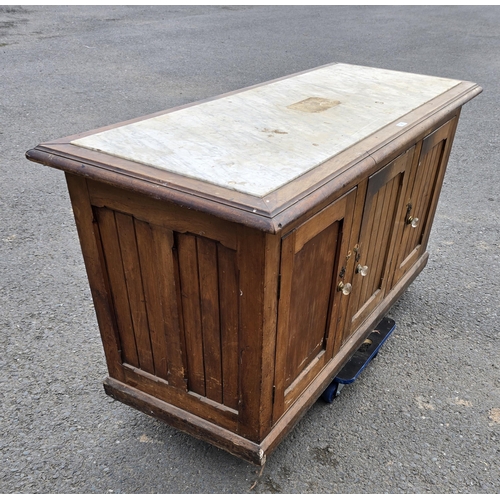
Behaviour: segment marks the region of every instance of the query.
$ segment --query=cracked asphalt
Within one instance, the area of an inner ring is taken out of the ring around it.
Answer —
[[[499,211],[500,8],[496,6],[329,7],[213,6],[98,7],[0,6],[0,493],[500,493],[500,353],[499,346],[500,248]],[[336,61],[478,82],[485,91],[463,108],[429,245],[430,263],[387,315],[396,320],[396,330],[373,363],[331,406],[318,401],[269,458],[263,471],[107,397],[102,388],[106,366],[63,173],[27,161],[23,154],[38,143],[126,120]]]

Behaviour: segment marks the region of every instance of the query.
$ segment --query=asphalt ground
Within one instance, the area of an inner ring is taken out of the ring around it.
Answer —
[[[98,7],[0,6],[0,493],[500,493],[499,207],[500,9],[495,6],[441,7],[270,7],[266,6]],[[38,143],[126,120],[335,61],[479,82],[485,92],[464,106],[429,244],[430,263],[387,315],[396,320],[396,330],[373,363],[331,406],[318,401],[270,457],[263,470],[193,438],[105,396],[101,383],[107,370],[63,173],[25,160],[24,153]]]

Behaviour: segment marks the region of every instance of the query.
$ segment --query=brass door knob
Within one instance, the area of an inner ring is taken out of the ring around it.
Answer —
[[[338,283],[337,290],[339,291],[343,291],[341,292],[345,295],[349,295],[351,293],[352,289],[352,285],[349,283],[345,283],[345,285],[342,281]]]
[[[368,274],[368,270],[369,270],[368,266],[363,266],[359,264],[358,264],[356,268],[356,273],[357,273],[364,277],[365,276]]]
[[[419,221],[420,222],[418,218],[412,216],[408,216],[406,223],[412,227],[415,228],[419,225]]]

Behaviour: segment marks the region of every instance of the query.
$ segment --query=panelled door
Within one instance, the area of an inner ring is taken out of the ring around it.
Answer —
[[[390,284],[390,260],[395,238],[395,224],[403,205],[403,194],[406,190],[410,169],[414,155],[415,147],[413,147],[387,165],[369,177],[358,243],[352,248],[355,270],[352,279],[352,291],[349,302],[349,312],[344,334],[344,341],[348,339],[369,315],[382,301]]]
[[[283,237],[280,274],[281,278],[280,295],[278,309],[278,333],[276,351],[274,418],[274,422],[281,416],[338,350],[339,342],[335,342],[337,333],[341,332],[342,308],[348,299],[337,289],[340,269],[348,250],[356,193],[354,189],[338,200]]]
[[[407,271],[411,268],[424,252],[426,248],[445,172],[457,120],[453,119],[442,126],[423,140],[420,152],[418,164],[413,168],[409,178],[408,189],[403,210],[400,214],[398,222],[399,227],[396,245],[397,251],[395,255],[395,269],[392,287],[396,284]]]

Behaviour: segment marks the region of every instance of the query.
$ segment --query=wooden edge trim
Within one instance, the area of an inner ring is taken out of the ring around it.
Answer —
[[[106,394],[119,401],[158,419],[196,438],[209,443],[253,464],[263,466],[267,458],[262,448],[257,444],[181,409],[147,394],[139,390],[126,385],[108,376],[103,383]]]
[[[249,211],[198,196],[189,195],[170,187],[130,177],[124,177],[121,173],[57,155],[52,152],[44,150],[41,146],[37,147],[26,152],[26,158],[31,161],[58,169],[94,180],[146,195],[156,199],[172,202],[190,209],[216,216],[228,221],[238,223],[267,233],[276,234],[280,229],[271,218],[258,213]]]
[[[468,88],[434,110],[429,115],[427,114],[422,118],[416,121],[409,126],[404,128],[401,134],[387,138],[373,148],[366,152],[377,162],[381,161],[381,156],[390,159],[391,153],[399,153],[402,143],[408,144],[411,141],[418,141],[453,118],[453,116],[459,114],[462,106],[482,92],[482,88],[476,85],[474,88]],[[431,101],[421,107],[424,108],[433,103]],[[465,81],[460,85],[465,85]],[[404,120],[405,116],[400,119]]]
[[[368,317],[360,326],[339,352],[323,369],[310,385],[276,424],[271,431],[260,444],[265,454],[269,455],[315,402],[321,394],[331,382],[334,377],[361,343],[395,302],[423,269],[427,263],[429,255],[427,251],[406,274],[394,289],[388,294],[384,300]]]
[[[280,230],[286,233],[292,230],[302,222],[302,218],[305,222],[311,214],[305,217],[302,216],[312,210],[319,212],[328,205],[344,195],[353,188],[365,177],[367,172],[375,172],[377,165],[371,156],[367,156],[355,163],[349,165],[349,168],[320,186],[306,196],[298,200],[283,211],[274,215],[273,218],[274,225]],[[298,225],[299,217],[301,220]]]
[[[440,106],[412,124],[409,128],[385,137],[384,133],[391,124],[365,139],[358,146],[382,134],[382,144],[378,144],[374,149],[368,149],[365,154],[296,196],[286,197],[284,202],[275,201],[281,190],[287,190],[303,182],[319,168],[327,168],[332,159],[327,161],[265,197],[271,202],[266,205],[262,198],[254,198],[253,206],[216,198],[211,199],[206,193],[190,192],[184,187],[159,181],[139,175],[135,176],[128,172],[79,158],[68,158],[67,153],[57,149],[66,146],[72,137],[42,144],[26,152],[26,159],[42,164],[142,193],[160,199],[168,200],[181,205],[188,205],[195,210],[207,213],[269,233],[275,234],[296,219],[299,213],[309,209],[345,187],[349,190],[359,178],[351,170],[359,174],[360,164],[372,171],[376,168],[381,156],[386,157],[393,152],[401,150],[403,144],[407,145],[434,126],[481,92],[483,88],[469,82],[461,82],[454,91],[459,93]],[[367,164],[368,160],[374,162],[371,169]],[[432,101],[421,107],[425,108],[432,105]],[[90,135],[90,131],[79,136]]]
[[[289,202],[275,209],[271,214],[276,226],[285,228],[295,220],[298,214],[310,209],[315,203],[322,202],[341,190],[345,192],[356,184],[360,179],[362,175],[370,175],[382,166],[380,162],[385,159],[388,163],[417,141],[424,137],[438,125],[442,125],[458,113],[463,105],[482,92],[482,88],[476,85],[472,88],[468,88],[453,99],[447,102],[432,113],[417,121],[396,135],[386,138],[373,149],[368,149],[365,156],[347,165],[304,193],[298,198],[289,200]],[[316,168],[322,168],[332,160],[329,160]],[[384,129],[373,135],[383,134]],[[300,181],[300,177],[293,182]],[[370,136],[366,140],[374,137]]]
[[[268,202],[261,198],[197,179],[193,177],[189,177],[167,170],[160,169],[130,160],[74,145],[70,143],[62,143],[58,144],[40,144],[35,149],[42,150],[49,153],[103,169],[119,173],[123,176],[123,180],[149,183],[158,185],[182,192],[187,196],[191,196],[203,198],[261,215],[268,216],[269,212]]]
[[[400,142],[402,137],[406,137],[411,129],[423,123],[434,125],[436,113],[446,112],[461,106],[483,91],[479,86],[470,82],[463,82],[448,91],[439,95],[383,127],[342,152],[334,156],[285,185],[266,195],[273,208],[273,214],[286,208],[284,204],[277,202],[277,198],[283,193],[288,193],[280,197],[287,201],[294,200],[299,198],[322,183],[328,180],[325,175],[321,176],[320,182],[311,183],[309,187],[298,195],[293,197],[293,192],[298,191],[292,186],[302,184],[315,175],[316,171],[324,169],[328,172],[333,162],[348,151],[352,151],[357,154],[349,161],[343,161],[345,166],[356,163],[364,157],[387,143]],[[395,122],[407,121],[409,126],[399,127]],[[335,177],[346,168],[339,169],[335,167],[333,170]]]

